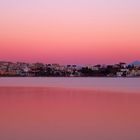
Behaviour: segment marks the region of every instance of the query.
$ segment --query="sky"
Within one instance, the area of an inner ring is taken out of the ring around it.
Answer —
[[[35,62],[53,63],[68,64],[93,64],[100,63],[104,64],[109,63],[116,63],[121,61],[126,62],[130,62],[134,60],[140,60],[140,0],[0,0],[0,60],[16,61]]]

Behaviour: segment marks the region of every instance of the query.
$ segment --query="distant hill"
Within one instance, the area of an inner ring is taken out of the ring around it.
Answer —
[[[135,61],[131,63],[128,65],[140,66],[140,61]]]

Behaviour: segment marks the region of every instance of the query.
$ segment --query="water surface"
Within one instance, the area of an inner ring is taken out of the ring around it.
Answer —
[[[65,79],[54,78],[46,79],[23,78],[16,79],[18,78],[5,79],[1,78],[0,81],[0,140],[140,140],[140,132],[139,134],[140,126],[140,91],[138,85],[139,79],[89,79],[91,78],[86,79],[80,78],[75,79],[71,78]],[[103,81],[107,81],[109,83]],[[134,85],[134,87],[130,86]]]
[[[49,77],[44,78],[40,77],[36,78],[30,78],[26,77],[24,78],[0,78],[0,86],[18,87],[55,87],[72,88],[79,88],[92,89],[103,90],[117,91],[132,92],[130,93],[135,92],[139,93],[140,91],[140,78],[81,78],[83,77],[75,78],[51,78],[53,77],[47,78]]]

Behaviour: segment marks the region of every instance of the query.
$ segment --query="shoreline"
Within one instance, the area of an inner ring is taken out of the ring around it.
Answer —
[[[140,78],[140,76],[0,76],[0,78]]]

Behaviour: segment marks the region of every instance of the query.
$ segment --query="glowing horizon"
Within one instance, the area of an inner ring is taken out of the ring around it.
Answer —
[[[45,0],[36,1],[38,0],[4,0],[0,2],[0,20],[1,18],[0,27],[0,60],[21,61],[32,62],[39,61],[47,63],[74,64],[116,63],[122,61],[126,62],[130,62],[134,60],[139,60],[140,58],[139,54],[140,50],[140,1],[138,0],[105,0],[73,0],[69,1],[59,0],[60,1],[54,0],[49,1]]]

